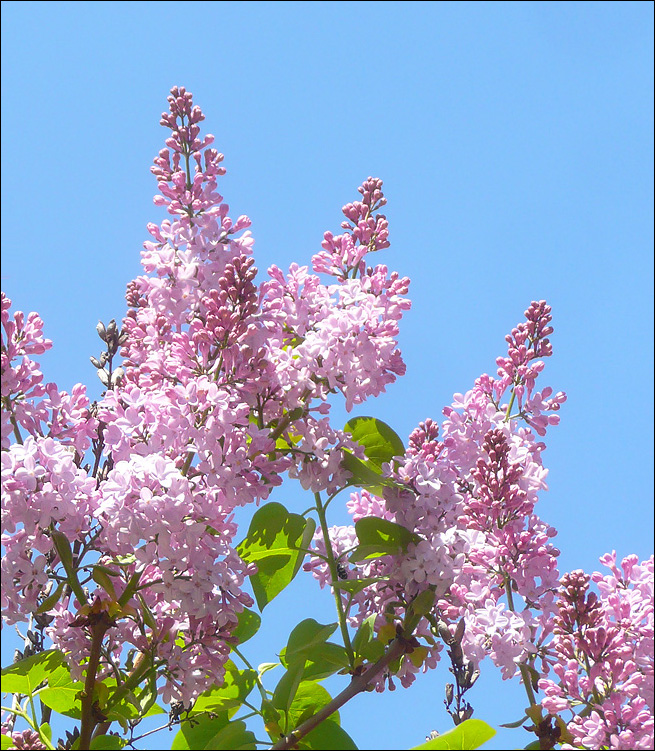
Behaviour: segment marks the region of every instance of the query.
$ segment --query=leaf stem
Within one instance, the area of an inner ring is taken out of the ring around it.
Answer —
[[[323,534],[326,552],[328,566],[330,571],[331,583],[339,582],[339,577],[335,558],[328,532],[326,512],[319,491],[314,494],[316,502],[316,508]],[[338,618],[345,649],[348,656],[350,667],[354,668],[355,660],[353,648],[350,639],[343,603],[341,596],[341,591],[336,587],[332,585],[332,589],[337,609]]]

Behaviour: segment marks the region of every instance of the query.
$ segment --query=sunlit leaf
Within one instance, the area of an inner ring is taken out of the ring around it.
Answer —
[[[353,418],[347,422],[344,428],[344,432],[350,433],[353,439],[364,448],[365,454],[368,460],[380,467],[384,463],[389,463],[394,456],[403,456],[405,452],[403,442],[391,427],[377,418],[361,416]]]
[[[64,662],[63,654],[58,650],[52,649],[23,659],[2,670],[1,678],[2,692],[20,693],[31,696],[39,685],[57,670]]]
[[[478,748],[487,741],[496,735],[496,731],[486,723],[477,719],[469,719],[452,729],[420,745],[412,747],[412,751],[461,751]]]

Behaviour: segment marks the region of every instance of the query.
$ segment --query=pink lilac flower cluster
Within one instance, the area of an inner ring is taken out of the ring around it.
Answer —
[[[466,658],[475,667],[488,655],[506,678],[512,678],[523,664],[543,677],[538,686],[548,695],[541,705],[553,714],[582,706],[588,709],[570,722],[571,735],[585,748],[653,748],[653,559],[638,565],[636,555],[625,559],[619,572],[614,553],[600,560],[612,570],[612,576],[591,575],[601,594],[599,599],[591,592],[585,600],[590,577],[577,571],[559,580],[556,549],[551,542],[557,532],[534,513],[539,491],[548,489],[541,457],[545,445],[535,439],[532,429],[542,437],[548,425],[557,424],[559,415],[552,414],[566,398],[561,392],[551,399],[552,389],[533,390],[544,363],[535,358],[550,355],[550,309],[543,301],[530,304],[525,319],[508,337],[508,357],[498,358],[498,380],[483,374],[466,395],[456,394],[453,405],[444,409],[445,420],[441,428],[429,418],[410,434],[408,451],[387,467],[387,476],[397,481],[397,488],[385,488],[382,498],[365,491],[352,494],[348,506],[354,522],[371,515],[401,524],[422,539],[409,545],[405,555],[389,556],[348,567],[348,578],[380,577],[379,583],[365,587],[351,599],[350,622],[355,628],[372,613],[377,613],[377,629],[403,614],[398,602],[406,603],[428,587],[435,592],[435,606],[429,621],[423,619],[415,633],[428,651],[421,667],[407,655],[397,674],[404,686],[411,685],[419,668],[426,672],[438,662],[442,645],[434,638],[444,626],[453,634],[461,618],[465,624],[461,647]],[[359,542],[353,526],[332,527],[327,531],[335,553],[343,562]],[[331,584],[327,566],[318,559],[306,565],[322,586]],[[389,674],[378,681],[377,689],[394,688]],[[326,548],[320,528],[314,538],[318,553]],[[547,678],[552,667],[559,681]]]
[[[543,678],[538,685],[546,695],[540,704],[553,715],[570,711],[573,718],[567,726],[574,743],[562,747],[645,749],[653,748],[654,731],[653,708],[654,657],[653,652],[653,557],[640,563],[635,555],[624,558],[619,566],[614,552],[601,557],[601,562],[610,570],[610,574],[594,573],[590,576],[581,571],[574,571],[564,576],[554,622],[554,634],[550,647],[557,659],[553,669],[557,679]],[[599,596],[589,588],[592,581],[596,584]]]
[[[384,576],[382,583],[365,588],[353,598],[352,623],[355,627],[372,612],[378,612],[378,627],[387,621],[394,602],[409,602],[427,587],[435,591],[436,601],[432,625],[423,619],[416,635],[425,638],[428,652],[423,671],[437,663],[441,644],[433,639],[434,623],[448,626],[453,634],[461,617],[467,622],[461,649],[474,666],[488,654],[507,679],[516,673],[520,662],[532,661],[542,650],[559,576],[556,565],[557,549],[551,544],[556,532],[533,513],[539,491],[547,488],[541,454],[544,446],[523,423],[525,403],[515,396],[517,390],[531,398],[536,377],[544,365],[534,357],[550,355],[550,308],[543,302],[533,303],[526,312],[526,323],[519,325],[508,339],[508,357],[499,359],[498,381],[484,374],[466,395],[456,394],[454,404],[443,410],[446,418],[442,426],[428,419],[410,435],[408,451],[388,468],[387,475],[397,481],[397,488],[386,488],[382,499],[365,491],[352,494],[348,507],[355,521],[371,514],[393,521],[420,535],[420,542],[410,544],[404,556],[391,556],[357,567],[356,577]],[[339,556],[357,544],[354,528],[335,529],[333,544]],[[397,674],[404,686],[411,684],[419,667],[408,655]],[[309,563],[322,585],[330,577],[324,565]],[[530,421],[539,425],[542,414],[533,399]],[[558,416],[547,416],[546,424],[556,423]],[[511,403],[500,405],[509,390]],[[323,546],[320,529],[316,537],[319,548]],[[565,400],[564,394],[557,394],[557,406]],[[511,603],[506,601],[509,586]]]
[[[161,124],[171,132],[152,169],[159,191],[154,204],[167,208],[168,219],[147,226],[151,236],[142,253],[143,275],[127,284],[127,317],[113,333],[123,358],[121,379],[103,380],[107,390],[97,404],[89,405],[81,385],[68,395],[46,384],[34,358],[50,347],[37,314],[9,316],[10,300],[2,299],[3,501],[2,542],[7,552],[2,564],[3,615],[10,624],[24,620],[57,588],[53,580],[64,575],[55,533],[65,533],[87,602],[67,585],[44,615],[52,620],[47,635],[66,653],[74,676],[81,677],[90,646],[89,608],[106,608],[113,620],[105,636],[100,676],[131,652],[149,656],[165,677],[164,699],[189,702],[212,683],[220,683],[239,613],[253,602],[242,585],[252,571],[235,552],[234,508],[265,499],[287,472],[312,491],[334,490],[346,483],[340,448],[357,449],[349,437],[330,426],[328,396],[342,392],[348,409],[385,389],[405,368],[396,344],[398,322],[410,303],[405,297],[409,282],[381,265],[366,266],[366,255],[388,247],[388,225],[378,210],[385,202],[381,181],[369,177],[360,189],[362,200],[344,207],[344,233],[337,237],[326,233],[322,251],[313,259],[314,269],[333,277],[326,285],[305,266],[292,265],[287,274],[272,266],[267,280],[257,285],[248,217],[231,220],[218,187],[224,156],[212,148],[213,136],[199,134],[204,115],[184,88],[173,88]],[[118,612],[111,607],[129,587],[131,596]]]

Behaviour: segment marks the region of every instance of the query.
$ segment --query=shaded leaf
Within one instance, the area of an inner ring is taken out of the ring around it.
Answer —
[[[331,718],[321,723],[306,736],[302,740],[302,747],[318,751],[327,750],[343,750],[358,749],[352,738],[335,722]]]
[[[239,645],[244,643],[254,636],[260,628],[261,622],[261,618],[257,613],[245,607],[238,617],[238,624],[232,633],[232,637],[236,638]]]
[[[350,554],[350,561],[355,562],[392,554],[398,554],[404,552],[410,543],[418,543],[421,538],[417,535],[404,527],[388,520],[372,516],[360,518],[356,523],[355,528],[359,543],[356,549]]]
[[[302,681],[318,681],[328,677],[345,668],[349,665],[348,655],[344,647],[338,644],[330,642],[326,642],[315,646],[308,656],[302,676]],[[284,666],[289,667],[286,661],[285,648],[280,653],[280,658]]]
[[[272,703],[275,708],[282,711],[286,717],[290,708],[302,679],[302,675],[305,665],[305,660],[299,660],[290,665],[280,679],[274,691]]]
[[[396,483],[389,478],[382,477],[381,470],[377,465],[360,460],[345,449],[343,453],[342,466],[352,475],[349,480],[349,484],[364,488],[376,495],[382,495],[384,487],[395,487]]]
[[[256,740],[255,736],[252,732],[247,730],[245,722],[241,721],[235,721],[229,723],[210,739],[210,741],[204,748],[215,750],[219,750],[236,751],[242,749],[256,749]]]
[[[295,695],[287,713],[287,733],[291,732],[307,719],[315,714],[321,709],[331,702],[332,697],[324,687],[315,681],[303,681],[299,685]],[[340,722],[339,714],[336,710],[329,718],[338,726]]]
[[[256,684],[256,674],[254,670],[239,670],[232,661],[228,660],[226,664],[225,678],[222,685],[212,687],[201,694],[196,701],[190,713],[195,713],[210,710],[214,712],[240,706],[252,690]]]
[[[172,751],[203,751],[211,747],[210,744],[212,740],[222,729],[228,725],[229,719],[227,712],[223,712],[218,715],[210,717],[205,714],[193,718],[193,721],[186,720],[182,722],[180,729],[174,738],[171,747]]]
[[[318,645],[324,643],[334,632],[339,624],[335,623],[324,625],[320,624],[311,618],[302,621],[294,627],[289,637],[285,652],[285,657],[288,664],[292,663],[299,659],[310,659],[310,652]]]
[[[91,751],[100,750],[110,750],[121,749],[126,745],[127,741],[115,735],[102,735],[95,737],[91,740],[90,747]]]
[[[306,555],[297,549],[302,541],[307,522],[304,517],[288,512],[284,506],[278,503],[268,503],[260,508],[253,516],[247,535],[237,549],[240,556],[247,562],[256,562],[259,571],[250,577],[257,604],[261,610],[291,582],[299,567],[295,564]]]
[[[517,721],[500,725],[500,727],[511,729],[517,728],[521,726],[529,719],[527,715],[524,715],[524,717]]]

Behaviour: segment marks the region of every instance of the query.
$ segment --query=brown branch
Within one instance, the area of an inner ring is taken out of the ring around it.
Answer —
[[[401,637],[397,637],[391,644],[386,653],[363,673],[353,677],[349,685],[318,712],[304,722],[290,734],[282,738],[272,746],[272,751],[291,749],[295,748],[298,742],[331,715],[356,695],[366,690],[372,680],[388,666],[391,662],[405,654],[410,644]]]
[[[92,614],[87,623],[90,627],[92,640],[89,657],[86,667],[86,676],[85,685],[82,693],[80,738],[78,748],[84,750],[89,748],[93,731],[98,722],[105,720],[105,717],[101,717],[97,707],[94,703],[94,697],[97,671],[99,666],[102,642],[105,634],[112,624],[112,623],[105,611],[98,614]]]

